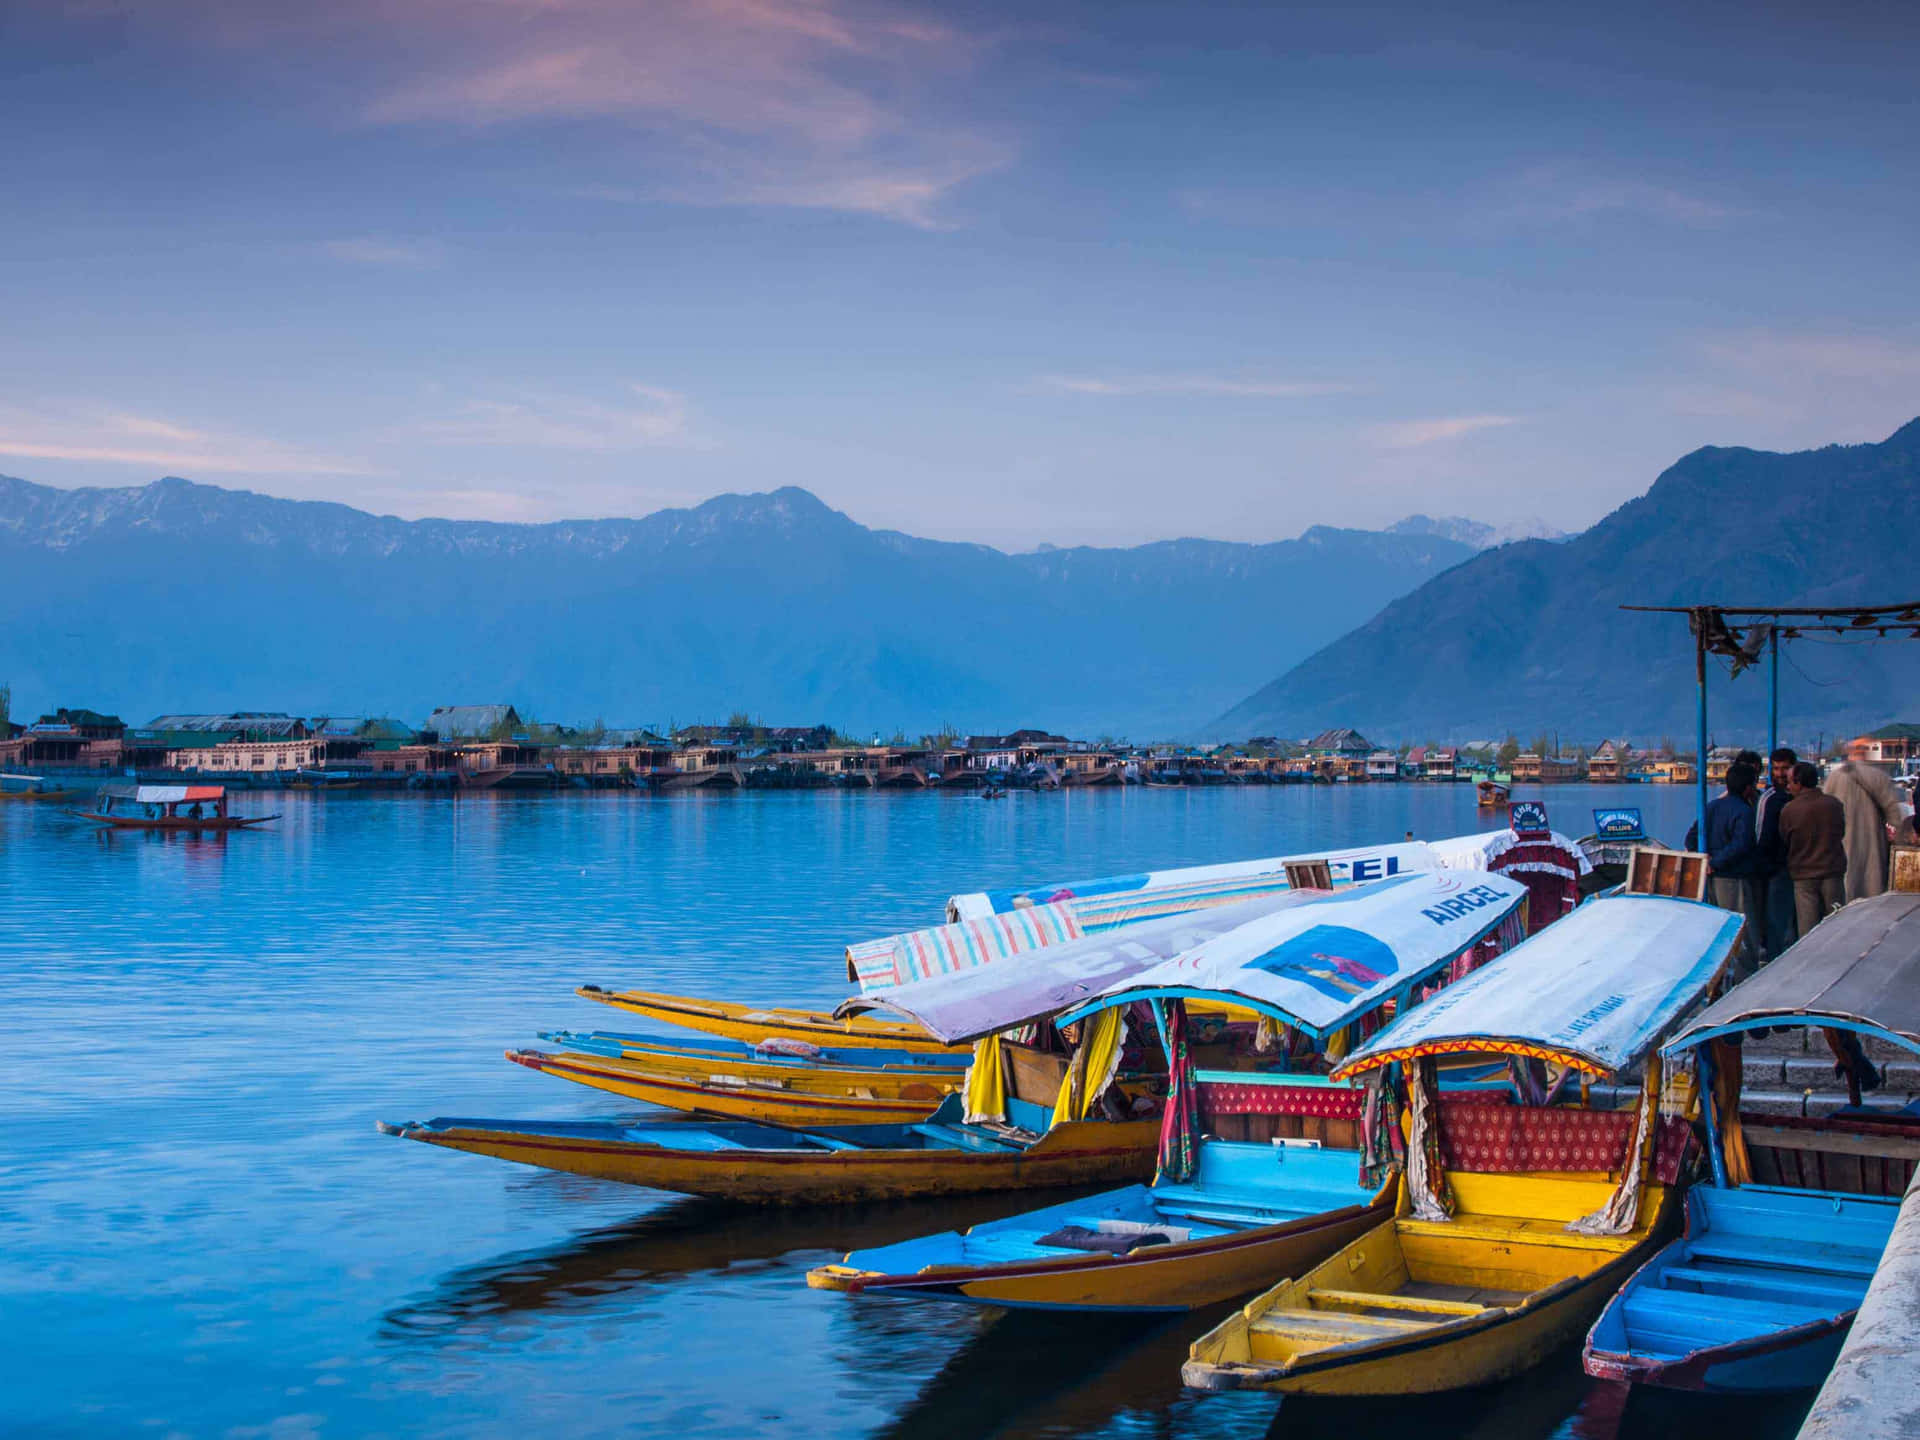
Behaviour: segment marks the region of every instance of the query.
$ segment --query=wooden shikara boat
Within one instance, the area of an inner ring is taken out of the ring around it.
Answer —
[[[1174,1084],[1197,1088],[1202,1113],[1213,1132],[1240,1120],[1241,1141],[1190,1136],[1191,1145],[1162,1144],[1174,1164],[1153,1182],[999,1221],[861,1252],[809,1272],[814,1288],[967,1301],[1010,1307],[1115,1312],[1179,1311],[1227,1300],[1308,1268],[1390,1216],[1394,1190],[1383,1173],[1367,1178],[1359,1145],[1360,1093],[1312,1075],[1187,1070]],[[1323,1040],[1393,999],[1405,1004],[1413,990],[1504,927],[1515,935],[1528,890],[1516,879],[1459,871],[1401,877],[1332,893],[1302,893],[1181,921],[1169,937],[1173,952],[1153,962],[1156,928],[1129,930],[1124,954],[1105,941],[1081,941],[1037,958],[1030,969],[1059,968],[1065,990],[1085,989],[1079,977],[1100,975],[1098,994],[1061,1017],[1069,1023],[1140,1000],[1230,1003]],[[1059,988],[1016,987],[1014,971],[947,977],[889,993],[888,1000],[946,1038],[1059,1000]],[[1163,1035],[1185,1035],[1184,1019],[1155,1017]],[[1469,919],[1439,910],[1470,892]]]
[[[231,831],[260,825],[279,818],[278,814],[259,816],[235,816],[228,812],[226,787],[211,785],[169,785],[115,784],[102,787],[98,793],[95,812],[76,811],[71,813],[115,829],[174,831]]]
[[[808,1126],[924,1120],[965,1081],[964,1055],[879,1049],[815,1049],[814,1055],[781,1055],[742,1042],[719,1039],[682,1046],[658,1037],[596,1033],[550,1032],[540,1037],[566,1048],[559,1054],[530,1050],[508,1050],[507,1059],[537,1071],[666,1108],[779,1124]]]
[[[962,1124],[960,1096],[945,1102],[930,1120],[904,1125],[863,1125],[800,1130],[742,1123],[671,1120],[658,1123],[513,1121],[449,1118],[377,1126],[383,1133],[549,1169],[680,1193],[755,1204],[824,1204],[1106,1183],[1151,1173],[1159,1120],[1066,1122],[1047,1130]],[[1031,1105],[1015,1116],[1044,1127],[1047,1112]]]
[[[795,1039],[822,1046],[851,1046],[968,1055],[968,1047],[943,1045],[912,1023],[857,1017],[841,1021],[828,1012],[707,1000],[643,991],[611,991],[589,985],[575,991],[582,997],[660,1021],[709,1034],[751,1042],[772,1038]]]
[[[24,774],[0,774],[0,802],[41,803],[66,801],[77,793],[72,789],[58,786],[46,777]]]
[[[1920,1052],[1920,895],[1891,893],[1851,903],[1703,1013],[1665,1048],[1676,1056],[1692,1053],[1701,1074],[1718,1078],[1706,1103],[1714,1182],[1688,1195],[1687,1231],[1640,1270],[1602,1314],[1585,1341],[1584,1367],[1595,1376],[1668,1388],[1724,1392],[1798,1390],[1820,1385],[1837,1357],[1880,1260],[1920,1153],[1920,1121],[1901,1112],[1871,1111],[1858,1104],[1859,1035]],[[1739,1051],[1732,1042],[1752,1032],[1806,1026],[1825,1029],[1855,1081],[1852,1106],[1829,1119],[1738,1116]]]
[[[1617,1074],[1646,1058],[1723,970],[1739,939],[1740,917],[1693,902],[1639,894],[1595,900],[1397,1020],[1341,1066],[1335,1077],[1407,1065],[1414,1120],[1397,1213],[1301,1277],[1278,1285],[1194,1343],[1182,1375],[1191,1387],[1352,1396],[1430,1393],[1482,1385],[1518,1375],[1581,1334],[1624,1281],[1671,1232],[1690,1130],[1681,1116],[1660,1117],[1661,1066],[1647,1063],[1639,1105],[1631,1112],[1519,1106],[1471,1097],[1437,1100],[1431,1090],[1437,1056],[1496,1055],[1598,1075]]]

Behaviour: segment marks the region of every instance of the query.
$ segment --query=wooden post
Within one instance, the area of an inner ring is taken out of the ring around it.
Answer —
[[[1773,754],[1778,747],[1779,675],[1779,624],[1769,625],[1769,720],[1767,762],[1770,770]]]
[[[1708,804],[1707,753],[1708,720],[1707,689],[1706,610],[1695,610],[1692,616],[1696,647],[1697,716],[1696,741],[1697,770],[1696,843],[1702,854],[1707,850],[1706,814]]]

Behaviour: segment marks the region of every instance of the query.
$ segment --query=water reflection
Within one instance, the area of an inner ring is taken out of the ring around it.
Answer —
[[[663,1207],[627,1223],[588,1232],[559,1244],[518,1252],[449,1272],[424,1295],[384,1314],[378,1338],[388,1344],[432,1343],[454,1335],[470,1340],[490,1322],[558,1308],[577,1313],[630,1304],[640,1289],[707,1280],[733,1267],[794,1257],[796,1267],[859,1248],[891,1244],[936,1230],[963,1228],[1031,1208],[1031,1196],[1003,1194],[856,1207],[799,1207],[762,1210],[700,1199],[667,1199]],[[609,1186],[587,1181],[584,1186],[604,1195]],[[1062,1191],[1062,1200],[1083,1192]]]

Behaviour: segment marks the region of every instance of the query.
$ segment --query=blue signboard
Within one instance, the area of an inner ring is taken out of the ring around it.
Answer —
[[[1550,831],[1546,807],[1540,801],[1521,801],[1511,804],[1509,815],[1510,827],[1516,835],[1525,838],[1549,835]]]
[[[1613,808],[1609,809],[1595,809],[1593,813],[1595,837],[1603,840],[1624,841],[1638,841],[1647,839],[1641,813],[1638,808]]]

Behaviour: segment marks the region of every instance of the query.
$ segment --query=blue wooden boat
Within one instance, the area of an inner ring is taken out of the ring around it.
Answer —
[[[1361,1091],[1314,1074],[1194,1070],[1187,1061],[1184,1006],[1226,1004],[1278,1020],[1321,1045],[1390,1000],[1403,1006],[1459,956],[1496,933],[1516,940],[1527,889],[1516,879],[1468,871],[1403,875],[1333,893],[1297,894],[1290,903],[1254,902],[1233,925],[1234,906],[1175,923],[1189,928],[1159,957],[1134,956],[1133,932],[1039,951],[1030,962],[1006,962],[897,987],[879,998],[944,1040],[963,1040],[1059,1012],[1061,1024],[1113,1019],[1136,1001],[1151,1001],[1177,1096],[1190,1095],[1195,1119],[1211,1108],[1208,1093],[1229,1094],[1245,1112],[1283,1122],[1292,1133],[1228,1140],[1169,1125],[1156,1180],[994,1222],[852,1253],[808,1274],[814,1288],[959,1301],[1016,1308],[1115,1313],[1178,1312],[1213,1304],[1310,1268],[1391,1215],[1394,1188],[1385,1165],[1366,1167],[1358,1145]]]
[[[1819,1385],[1839,1353],[1886,1245],[1920,1150],[1920,1118],[1853,1105],[1828,1119],[1784,1121],[1738,1114],[1739,1037],[1781,1028],[1813,1026],[1828,1032],[1837,1057],[1859,1077],[1861,1035],[1920,1052],[1920,895],[1889,894],[1848,904],[1758,974],[1729,991],[1664,1048],[1697,1056],[1702,1085],[1714,1182],[1689,1194],[1686,1233],[1637,1271],[1598,1319],[1585,1342],[1584,1367],[1598,1377],[1679,1389],[1721,1392],[1791,1391]]]

